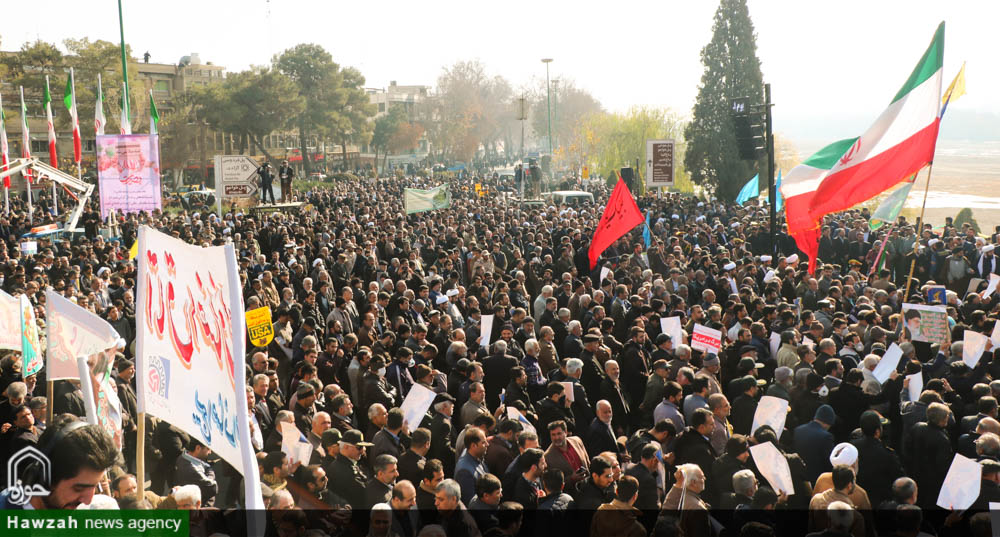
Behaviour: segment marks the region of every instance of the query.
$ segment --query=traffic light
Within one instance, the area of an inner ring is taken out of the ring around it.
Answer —
[[[754,111],[747,98],[732,98],[730,114],[733,123],[735,136],[740,157],[743,160],[757,160],[766,147],[765,132],[765,120],[763,114],[758,111]]]

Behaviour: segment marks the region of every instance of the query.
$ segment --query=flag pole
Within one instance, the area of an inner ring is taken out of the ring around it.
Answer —
[[[929,185],[933,167],[933,162],[931,162],[928,169],[925,187],[925,192],[921,208],[920,216],[917,223],[919,228],[916,231],[913,250],[913,260],[912,258],[904,295],[904,301],[908,300],[912,280],[915,268],[916,258],[920,241],[921,231],[924,221],[925,208],[929,189]]]
[[[123,19],[122,4],[122,0],[118,0],[118,8],[120,31],[120,49],[124,87],[125,91],[124,100],[126,103],[128,102],[129,90],[127,70],[127,58],[125,45]]]
[[[138,488],[138,498],[141,500],[145,499],[145,468],[144,459],[145,437],[145,412],[139,412],[137,417],[138,421],[136,456],[136,472]]]

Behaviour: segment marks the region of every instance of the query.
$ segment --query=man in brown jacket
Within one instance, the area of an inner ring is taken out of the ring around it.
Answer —
[[[638,496],[639,483],[633,476],[625,476],[618,482],[615,497],[612,501],[601,505],[593,515],[590,532],[590,537],[645,537],[647,533],[637,517],[642,513],[633,506]]]
[[[575,487],[577,482],[587,477],[590,459],[582,440],[577,436],[568,436],[566,423],[561,420],[550,422],[548,427],[551,443],[544,456],[547,467],[561,469],[566,479],[567,488],[571,490]]]

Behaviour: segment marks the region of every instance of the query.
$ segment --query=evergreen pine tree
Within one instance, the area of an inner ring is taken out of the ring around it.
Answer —
[[[687,144],[684,162],[693,182],[713,190],[718,198],[733,201],[741,188],[758,170],[766,175],[766,157],[753,161],[742,161],[739,156],[733,122],[730,116],[730,99],[734,97],[746,97],[751,105],[763,104],[763,82],[759,60],[756,55],[755,35],[746,0],[722,0],[715,14],[711,41],[702,49],[701,56],[705,68],[694,107],[693,118],[686,128],[684,133]]]

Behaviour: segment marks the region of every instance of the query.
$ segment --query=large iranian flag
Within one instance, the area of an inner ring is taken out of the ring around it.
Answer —
[[[73,131],[74,162],[80,164],[82,156],[82,146],[75,92],[75,77],[74,70],[71,66],[64,97],[64,104],[69,112]]]
[[[810,256],[810,270],[814,269],[822,216],[844,210],[875,196],[915,173],[932,162],[938,133],[944,45],[944,22],[939,25],[930,45],[909,77],[890,104],[869,129],[859,137],[836,142],[825,147],[792,170],[784,179],[781,189],[786,199],[786,214],[789,230],[801,250]]]

